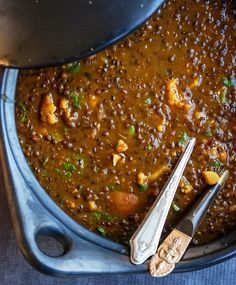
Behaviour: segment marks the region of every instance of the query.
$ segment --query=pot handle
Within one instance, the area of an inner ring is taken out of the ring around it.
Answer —
[[[18,141],[14,118],[14,101],[15,89],[17,78],[17,72],[13,70],[6,70],[3,77],[0,69],[1,93],[3,97],[0,101],[0,157],[4,181],[4,185],[6,190],[14,228],[19,245],[24,255],[32,265],[42,272],[54,275],[73,275],[86,274],[115,272],[119,273],[128,272],[138,272],[147,270],[147,265],[141,268],[136,267],[131,264],[127,255],[121,254],[120,250],[115,252],[115,247],[105,248],[106,240],[98,236],[94,238],[86,231],[80,227],[60,209],[55,210],[56,205],[41,188],[36,186],[37,182],[32,175],[26,162]],[[59,243],[61,251],[57,256],[51,256],[40,249],[39,242],[40,237],[46,238],[50,237],[56,239],[55,243]],[[63,214],[67,218],[60,219]],[[54,214],[58,211],[58,215]]]
[[[2,167],[5,185],[7,192],[8,200],[13,221],[14,228],[18,242],[22,252],[31,265],[43,273],[54,275],[72,275],[87,274],[106,273],[139,272],[141,269],[131,264],[128,256],[99,246],[82,238],[70,230],[65,226],[46,209],[35,196],[32,191],[18,172],[17,168],[12,159],[9,172],[5,163],[2,163]],[[51,238],[55,239],[55,243],[59,242],[62,252],[56,256],[50,256],[44,253],[40,248],[38,239],[41,237],[46,238]],[[147,266],[143,266],[143,271],[147,270]],[[1,162],[4,154],[1,151]],[[11,174],[14,173],[14,179]]]

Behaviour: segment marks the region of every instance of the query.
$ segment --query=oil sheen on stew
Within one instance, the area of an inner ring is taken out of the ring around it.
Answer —
[[[21,71],[19,76],[16,100],[16,120],[20,143],[30,166],[42,186],[52,199],[79,223],[105,237],[126,244],[133,233],[142,220],[163,186],[182,152],[189,137],[197,137],[197,145],[182,179],[170,211],[165,227],[166,233],[177,222],[206,186],[203,171],[212,171],[219,174],[224,169],[231,171],[229,180],[212,205],[193,240],[194,244],[206,243],[235,228],[236,222],[236,119],[236,81],[235,77],[236,55],[236,40],[235,1],[224,1],[178,0],[170,1],[141,28],[116,45],[82,61],[57,67],[38,70]]]

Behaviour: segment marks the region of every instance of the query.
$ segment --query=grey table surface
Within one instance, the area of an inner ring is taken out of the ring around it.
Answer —
[[[12,226],[6,196],[3,185],[1,174],[0,175],[0,285],[47,285],[54,284],[58,285],[71,284],[75,285],[78,284],[82,285],[103,284],[132,285],[136,284],[149,285],[155,284],[162,285],[182,285],[180,284],[189,285],[212,285],[210,284],[219,285],[236,285],[236,258],[230,260],[218,265],[198,271],[186,273],[173,274],[169,276],[159,279],[151,278],[148,274],[116,275],[101,275],[81,277],[70,277],[63,278],[47,276],[38,272],[28,264],[22,255],[16,243]]]

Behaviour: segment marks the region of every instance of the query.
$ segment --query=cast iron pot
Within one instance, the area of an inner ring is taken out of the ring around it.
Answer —
[[[0,105],[0,154],[5,188],[7,192],[8,200],[16,236],[20,249],[30,264],[42,272],[53,275],[72,275],[87,274],[110,273],[143,273],[147,272],[148,266],[147,262],[138,266],[131,264],[129,258],[129,249],[120,244],[111,241],[96,234],[91,232],[71,219],[63,210],[59,208],[41,187],[28,165],[20,146],[17,134],[15,120],[15,92],[17,83],[18,71],[7,69],[0,73],[1,96]],[[218,240],[212,243],[202,246],[190,247],[182,260],[176,267],[175,272],[182,272],[196,270],[219,263],[236,255],[236,230]],[[50,256],[44,253],[40,248],[37,241],[39,236],[46,236],[53,237],[58,240],[63,248],[63,252],[58,256]]]

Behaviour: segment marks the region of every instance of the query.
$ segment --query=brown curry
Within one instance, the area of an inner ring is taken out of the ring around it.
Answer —
[[[91,230],[116,241],[126,243],[142,220],[163,186],[176,163],[189,137],[197,137],[197,144],[181,181],[166,223],[165,231],[170,229],[205,188],[204,171],[212,171],[218,174],[224,169],[231,171],[229,180],[212,205],[193,240],[195,244],[207,242],[234,228],[236,224],[236,96],[236,80],[235,76],[236,56],[236,41],[235,0],[225,1],[177,0],[168,2],[144,26],[116,45],[82,61],[57,67],[38,70],[21,71],[19,76],[16,100],[16,120],[20,143],[34,174],[50,197],[78,222]]]

